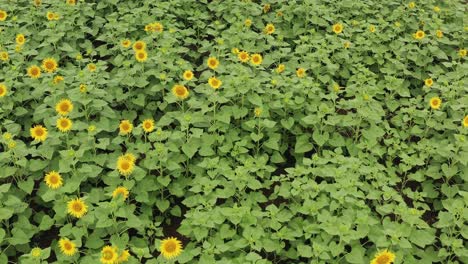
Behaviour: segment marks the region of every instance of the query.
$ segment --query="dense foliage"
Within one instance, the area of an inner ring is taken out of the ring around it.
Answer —
[[[468,77],[467,48],[468,19],[465,1],[292,0],[246,1],[171,0],[167,1],[81,0],[0,0],[0,263],[162,263],[173,261],[180,263],[378,263],[444,263],[468,263],[468,195],[466,181],[468,174]]]

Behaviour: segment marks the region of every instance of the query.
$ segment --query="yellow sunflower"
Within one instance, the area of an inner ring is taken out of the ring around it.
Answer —
[[[143,121],[142,126],[143,130],[147,133],[149,133],[153,131],[154,129],[154,120],[152,119],[147,119]]]
[[[42,252],[41,248],[37,247],[36,247],[32,249],[31,252],[31,256],[35,258],[40,258],[40,257],[42,253]]]
[[[8,16],[7,12],[3,10],[0,9],[0,21],[5,21]]]
[[[79,89],[81,93],[86,93],[87,91],[87,85],[83,84],[80,84]]]
[[[59,117],[61,118],[57,119],[56,126],[61,132],[66,132],[70,131],[73,123],[72,122],[69,118],[63,117]]]
[[[231,51],[233,54],[237,54],[241,51],[237,48],[232,48]]]
[[[77,251],[75,243],[66,238],[61,238],[58,243],[59,243],[59,246],[62,253],[68,256],[70,256],[74,255]]]
[[[208,67],[212,69],[216,69],[219,65],[219,61],[214,57],[209,57],[207,61],[207,63]]]
[[[261,113],[262,113],[262,109],[258,107],[254,109],[254,113],[255,117],[260,117]]]
[[[436,35],[438,38],[442,38],[443,36],[443,31],[439,30],[436,31]]]
[[[101,254],[101,260],[100,258],[101,263],[106,264],[115,264],[116,260],[117,260],[118,256],[117,252],[116,247],[108,246],[106,246],[102,249]]]
[[[58,65],[55,59],[51,58],[45,58],[42,63],[42,67],[46,72],[51,73],[57,70]]]
[[[250,57],[249,58],[249,53],[245,51],[242,51],[238,53],[238,59],[242,62],[244,63],[248,62]]]
[[[49,21],[55,20],[56,16],[56,14],[52,12],[47,12],[46,16]]]
[[[409,8],[411,9],[415,8],[416,4],[414,2],[410,2],[408,5]]]
[[[413,37],[418,40],[420,40],[424,38],[425,36],[425,32],[421,30],[419,30],[415,33],[414,33]]]
[[[253,65],[260,65],[262,63],[262,59],[263,60],[261,55],[259,54],[254,54],[251,56],[251,60],[250,60]]]
[[[96,71],[97,67],[96,64],[92,63],[91,63],[87,65],[87,69],[91,72],[92,72]]]
[[[136,41],[133,45],[133,50],[136,51],[142,51],[146,49],[146,43],[143,41]]]
[[[73,109],[73,105],[71,101],[68,99],[62,99],[56,104],[55,109],[57,113],[63,116],[65,116],[69,114]]]
[[[468,115],[466,115],[463,120],[463,125],[464,127],[468,127]]]
[[[194,76],[193,72],[189,70],[185,70],[187,71],[184,71],[183,76],[184,79],[188,81],[192,80],[192,79]]]
[[[374,33],[376,29],[377,28],[373,25],[370,25],[369,27],[369,31],[372,33]]]
[[[171,259],[175,258],[181,254],[182,250],[182,245],[181,241],[174,237],[169,237],[169,238],[162,240],[161,244],[160,245],[160,249],[162,256],[166,259]]]
[[[9,56],[7,52],[3,51],[4,52],[0,52],[0,60],[5,61],[7,61],[9,58]]]
[[[33,0],[33,2],[34,6],[38,7],[42,4],[42,0]]]
[[[32,66],[31,66],[27,69],[27,73],[30,77],[35,79],[39,78],[41,74],[41,70],[38,66],[34,65]]]
[[[172,92],[177,98],[182,100],[187,98],[189,96],[189,92],[187,88],[185,86],[176,84],[178,85],[174,85],[172,89]]]
[[[41,141],[42,142],[46,140],[47,136],[48,133],[46,128],[41,125],[36,125],[30,129],[30,133],[32,138],[37,141]]]
[[[117,260],[116,263],[122,263],[128,261],[128,260],[130,256],[130,254],[128,250],[123,250]]]
[[[429,78],[424,80],[425,86],[430,87],[433,85],[433,81],[432,78]]]
[[[306,73],[306,70],[303,68],[298,68],[296,71],[296,75],[300,78],[305,77]]]
[[[67,0],[67,4],[70,5],[75,5],[76,4],[76,0]]]
[[[269,4],[265,4],[263,7],[263,12],[266,13],[270,11],[271,9],[271,5]]]
[[[219,89],[222,84],[222,81],[213,76],[209,78],[208,83],[213,89]]]
[[[347,42],[344,42],[343,46],[346,50],[347,49],[350,47],[351,43],[349,41],[345,41]]]
[[[279,64],[275,71],[278,73],[282,73],[285,69],[285,65],[283,64]]]
[[[68,202],[67,206],[69,214],[77,218],[80,218],[86,214],[87,210],[87,206],[81,198],[77,198]]]
[[[123,157],[133,163],[137,162],[136,161],[136,159],[135,155],[129,152],[124,155],[123,156]]]
[[[467,50],[465,49],[460,49],[459,52],[458,51],[460,57],[465,57],[467,54]]]
[[[383,251],[378,252],[375,256],[373,260],[371,260],[370,264],[389,264],[395,261],[395,254],[387,250],[383,250]]]
[[[133,128],[133,124],[128,120],[122,120],[119,125],[119,131],[121,135],[127,135],[131,132]]]
[[[18,34],[16,37],[16,43],[21,46],[22,45],[25,43],[26,39],[24,35],[22,34]]]
[[[5,84],[1,83],[0,84],[0,97],[2,97],[6,96],[6,95],[8,91],[8,90]]]
[[[252,24],[252,20],[251,19],[247,19],[244,21],[244,25],[247,27],[250,27]]]
[[[54,77],[53,82],[53,83],[57,85],[58,84],[63,81],[64,81],[64,77],[59,75],[58,75]]]
[[[442,100],[438,97],[434,97],[430,99],[430,104],[431,108],[436,110],[440,108],[442,103]]]
[[[129,192],[127,188],[122,186],[121,186],[119,187],[118,187],[114,190],[112,194],[113,198],[118,198],[116,197],[121,196],[125,199],[124,200],[128,198],[129,194]]]
[[[62,186],[63,184],[63,180],[61,176],[58,172],[54,171],[52,171],[47,174],[46,175],[44,180],[47,186],[52,189],[56,189]]]
[[[264,32],[269,35],[270,35],[275,32],[275,28],[273,24],[270,23],[266,25],[264,29]]]
[[[144,50],[139,50],[141,51],[136,51],[135,56],[135,57],[138,62],[142,62],[146,61],[148,56],[146,51]]]
[[[128,39],[124,39],[126,40],[122,40],[121,43],[122,47],[127,48],[131,46],[131,41]]]
[[[156,22],[152,24],[153,31],[156,32],[161,33],[163,30],[163,25],[161,23],[157,22]]]
[[[340,34],[343,30],[343,25],[341,23],[337,23],[333,25],[332,28],[333,32],[336,34]]]
[[[121,175],[126,176],[128,176],[133,172],[135,164],[128,159],[124,156],[120,156],[117,161],[117,169]]]

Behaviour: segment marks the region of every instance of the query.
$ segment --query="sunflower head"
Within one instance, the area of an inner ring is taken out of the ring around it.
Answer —
[[[124,200],[128,198],[129,194],[128,188],[121,186],[119,187],[118,187],[113,191],[112,196],[114,198],[116,198],[120,196],[124,198]]]
[[[117,169],[121,175],[126,176],[128,176],[133,172],[135,164],[124,156],[120,156],[117,161]]]
[[[72,121],[68,118],[64,117],[61,117],[57,119],[56,127],[62,132],[67,132],[71,130],[72,125]]]
[[[128,261],[128,260],[130,256],[130,254],[128,250],[123,250],[119,256],[117,260],[117,263],[122,263]]]
[[[441,10],[439,6],[434,6],[433,10],[435,11],[433,12],[439,13]]]
[[[173,95],[177,97],[178,99],[182,100],[186,99],[189,95],[189,91],[188,90],[185,86],[177,84],[173,86],[172,91]]]
[[[0,84],[0,98],[6,96],[6,95],[8,91],[8,90],[5,84],[1,83]]]
[[[374,258],[371,262],[371,264],[389,264],[394,262],[395,258],[395,254],[387,250],[384,250],[377,253]]]
[[[270,23],[266,25],[264,29],[264,33],[268,34],[269,35],[273,34],[275,32],[275,28],[273,24]]]
[[[8,16],[7,12],[3,10],[0,9],[0,21],[5,21]]]
[[[64,81],[64,77],[59,75],[55,76],[53,80],[53,84],[57,85],[58,84],[63,81]]]
[[[264,4],[263,8],[263,12],[266,13],[270,11],[271,9],[271,5],[269,4]]]
[[[333,25],[332,28],[333,32],[336,34],[340,34],[343,30],[343,25],[341,23],[337,23]]]
[[[257,65],[256,66],[261,64],[263,59],[261,55],[262,54],[253,54],[251,57],[251,62],[253,65]]]
[[[82,217],[86,214],[88,208],[87,206],[81,198],[77,198],[68,202],[67,206],[69,214],[77,218],[81,218]]]
[[[262,113],[262,109],[258,107],[254,109],[254,113],[255,117],[260,117],[260,116]]]
[[[154,120],[152,119],[147,119],[143,121],[142,126],[143,130],[147,133],[149,133],[153,131],[154,129]]]
[[[46,72],[51,73],[57,70],[58,65],[55,59],[51,58],[45,58],[42,63],[42,67]]]
[[[306,70],[303,68],[298,68],[296,71],[296,75],[300,78],[305,77],[306,73]]]
[[[437,30],[436,33],[437,38],[442,38],[443,36],[443,31],[441,30]]]
[[[283,64],[279,64],[275,70],[277,73],[281,73],[284,72],[285,68],[285,65]]]
[[[207,63],[208,67],[212,69],[216,69],[219,65],[219,60],[218,62],[217,58],[213,57],[209,57],[207,61]]]
[[[209,78],[208,83],[214,90],[215,88],[215,90],[220,88],[222,84],[222,81],[213,76]]]
[[[47,136],[48,133],[46,128],[41,125],[36,125],[30,129],[30,133],[32,138],[37,141],[41,141],[42,142],[46,140]]]
[[[460,49],[458,53],[459,53],[459,56],[463,58],[464,57],[467,55],[467,49]]]
[[[136,51],[142,51],[146,49],[146,43],[143,41],[136,41],[133,45],[133,50]]]
[[[409,8],[412,9],[416,7],[416,4],[414,2],[410,2],[408,5]]]
[[[22,45],[24,44],[26,39],[24,35],[22,34],[18,34],[16,37],[16,42],[18,45]]]
[[[73,256],[77,251],[75,243],[66,238],[61,238],[59,241],[59,246],[62,253],[68,256]]]
[[[250,27],[252,24],[252,20],[251,19],[247,19],[244,21],[244,25],[247,27]]]
[[[426,79],[424,80],[425,86],[430,87],[433,85],[433,79],[431,78]]]
[[[76,5],[76,0],[67,0],[67,4],[70,5]]]
[[[434,97],[430,99],[430,104],[431,108],[436,110],[440,108],[442,103],[442,100],[438,97]]]
[[[373,25],[370,25],[369,27],[369,31],[372,33],[374,33],[376,29],[377,28]]]
[[[162,240],[161,244],[160,245],[160,249],[162,256],[166,259],[171,259],[175,258],[181,254],[182,250],[182,245],[181,241],[174,237],[169,237],[169,238]]]
[[[466,115],[463,120],[463,125],[464,127],[468,127],[468,115]]]
[[[55,108],[57,113],[63,116],[65,116],[69,114],[73,109],[73,105],[71,101],[68,99],[62,99],[56,104]]]
[[[4,52],[0,52],[0,60],[5,61],[7,61],[9,59],[9,55],[8,52],[2,51]]]
[[[190,70],[186,70],[185,72],[184,70],[183,76],[184,80],[191,81],[194,76],[193,72]]]
[[[119,125],[119,133],[122,135],[126,135],[130,134],[133,128],[133,124],[128,120],[122,120]]]
[[[88,64],[87,67],[88,71],[92,72],[96,71],[97,67],[96,64],[92,63]]]
[[[102,249],[101,254],[101,260],[100,258],[101,263],[106,264],[114,264],[118,258],[117,249],[118,248],[110,246],[106,246]]]
[[[248,62],[250,58],[249,53],[245,51],[242,51],[238,53],[238,58],[241,62],[245,63]]]
[[[138,62],[143,62],[147,60],[148,56],[146,51],[144,50],[140,50],[135,52],[135,57]]]
[[[34,65],[31,66],[27,69],[27,73],[30,77],[35,79],[39,78],[41,74],[41,70],[38,66]]]
[[[61,176],[58,172],[54,171],[50,171],[52,172],[47,173],[44,179],[45,182],[48,187],[52,189],[56,189],[62,186],[63,184],[63,180]]]
[[[126,40],[122,40],[121,43],[122,47],[127,48],[131,46],[131,41],[128,39],[124,39]]]
[[[418,40],[420,40],[424,38],[425,36],[425,32],[421,30],[419,30],[415,33],[414,33],[413,37]]]
[[[41,248],[37,247],[36,247],[32,249],[31,252],[31,256],[35,258],[40,258],[42,253],[42,252]]]

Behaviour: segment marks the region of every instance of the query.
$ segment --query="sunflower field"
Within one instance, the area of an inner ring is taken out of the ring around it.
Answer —
[[[468,37],[468,3],[464,0],[385,1],[375,0],[133,0],[0,0],[0,264],[85,263],[121,264],[154,263],[246,264],[325,263],[377,264],[404,263],[468,263]]]

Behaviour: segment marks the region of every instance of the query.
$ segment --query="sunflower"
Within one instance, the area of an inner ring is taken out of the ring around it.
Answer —
[[[222,81],[213,76],[209,78],[208,83],[213,89],[219,89],[222,84]]]
[[[305,77],[306,73],[306,70],[303,68],[298,68],[296,71],[296,75],[300,78]]]
[[[128,176],[133,172],[135,164],[128,159],[124,156],[120,156],[117,161],[117,169],[121,175],[126,176]]]
[[[117,260],[116,263],[122,263],[128,261],[130,254],[128,250],[123,250]]]
[[[189,92],[187,88],[185,86],[176,84],[178,85],[174,85],[172,89],[172,93],[179,99],[185,99],[189,96]]]
[[[144,50],[139,50],[141,51],[136,51],[135,56],[135,57],[138,62],[142,62],[146,61],[148,56],[146,51]]]
[[[273,24],[270,23],[266,25],[264,29],[264,32],[269,35],[270,35],[275,32],[275,28]]]
[[[157,22],[156,22],[152,24],[153,31],[156,32],[161,33],[163,30],[163,25],[161,23]]]
[[[162,240],[161,244],[160,245],[160,249],[162,256],[166,259],[171,259],[176,257],[180,255],[182,251],[182,245],[181,241],[174,237],[169,237],[169,238]]]
[[[343,30],[343,25],[341,23],[337,23],[336,25],[335,23],[332,27],[333,32],[337,34],[340,34]]]
[[[128,39],[124,39],[126,40],[122,40],[121,43],[122,47],[126,48],[130,47],[131,43],[132,42]]]
[[[127,188],[122,186],[121,186],[119,187],[118,187],[114,190],[112,194],[113,198],[118,198],[116,197],[121,196],[125,199],[124,200],[128,198],[129,194],[129,192]]]
[[[76,4],[76,0],[67,0],[67,4],[70,5],[75,5]]]
[[[254,54],[252,55],[250,60],[253,65],[260,65],[262,63],[262,59],[263,60],[261,55],[259,54]]]
[[[219,63],[219,61],[214,57],[209,57],[207,61],[207,63],[208,67],[212,69],[216,69],[218,67]]]
[[[61,118],[57,119],[56,126],[61,132],[66,132],[70,131],[73,123],[72,122],[69,118],[63,117],[59,117]]]
[[[238,58],[241,62],[245,63],[249,61],[249,56],[248,52],[244,51],[242,51],[238,53]]]
[[[92,72],[96,71],[97,67],[94,63],[91,63],[87,65],[87,69],[91,72]]]
[[[244,25],[247,27],[250,27],[252,24],[252,20],[251,19],[247,19],[244,21]]]
[[[263,12],[266,13],[270,11],[271,9],[271,5],[269,4],[265,4],[263,7]]]
[[[47,174],[46,175],[44,180],[47,186],[52,189],[56,189],[62,186],[63,184],[63,180],[61,176],[58,172],[54,171],[52,171]]]
[[[73,105],[71,101],[68,99],[62,99],[56,104],[55,108],[57,113],[63,116],[65,116],[69,114],[73,109]]]
[[[131,132],[133,128],[133,124],[128,120],[122,120],[119,125],[119,130],[121,135],[127,135]]]
[[[58,75],[54,77],[53,82],[53,83],[57,85],[58,84],[63,81],[64,81],[64,77],[59,75]]]
[[[38,66],[34,65],[32,66],[31,66],[27,69],[27,73],[30,77],[35,79],[39,78],[41,74],[41,70]]]
[[[57,70],[58,65],[55,59],[51,58],[45,58],[42,63],[42,67],[46,72],[51,73]]]
[[[374,258],[370,263],[371,264],[388,264],[392,263],[395,259],[395,254],[387,250],[384,250],[377,253]]]
[[[22,45],[24,44],[26,39],[24,35],[22,34],[18,34],[16,37],[16,43],[21,46]]]
[[[258,107],[254,109],[254,113],[255,117],[260,117],[261,113],[262,113],[262,109]]]
[[[46,16],[49,21],[50,21],[54,20],[55,16],[56,15],[52,12],[47,12]]]
[[[80,84],[79,89],[81,93],[86,93],[87,91],[87,85],[83,84]]]
[[[414,2],[410,2],[408,5],[409,8],[411,9],[415,8],[416,4]]]
[[[127,153],[124,155],[123,154],[123,158],[127,159],[128,160],[133,163],[135,163],[136,159],[136,156],[133,154],[129,152]]]
[[[101,263],[106,264],[114,264],[116,261],[118,257],[116,247],[108,246],[106,246],[102,249],[101,254],[101,260],[100,258]]]
[[[1,83],[0,84],[0,97],[2,97],[6,96],[6,95],[8,91],[8,90],[5,84]]]
[[[132,47],[134,51],[142,51],[146,49],[146,43],[143,41],[136,41],[133,45],[133,47]]]
[[[183,76],[184,79],[188,81],[190,81],[194,76],[193,72],[189,70],[185,70],[187,71],[184,71]]]
[[[372,33],[374,33],[376,29],[377,28],[373,25],[370,25],[369,27],[369,31]]]
[[[436,110],[440,108],[442,103],[442,100],[438,97],[434,97],[430,99],[430,104],[431,108]]]
[[[351,43],[349,41],[345,41],[347,42],[344,42],[343,46],[346,50],[347,49],[350,47]]]
[[[433,81],[432,78],[429,78],[424,80],[425,86],[430,87],[433,85]]]
[[[151,132],[154,130],[154,120],[150,119],[147,119],[143,121],[142,125],[143,129],[146,133],[150,133]]]
[[[40,257],[42,253],[42,252],[41,248],[37,247],[36,247],[32,249],[31,252],[31,256],[35,258],[40,258]]]
[[[437,30],[436,32],[436,36],[439,38],[442,38],[443,36],[443,32],[441,30]]]
[[[435,11],[433,12],[439,13],[441,10],[439,6],[434,6],[433,10]]]
[[[460,57],[465,57],[467,54],[467,50],[465,49],[460,49],[459,52],[458,51]]]
[[[5,61],[7,61],[9,58],[9,56],[7,52],[3,51],[4,52],[0,52],[0,60]]]
[[[87,206],[81,198],[76,198],[76,199],[69,201],[67,205],[68,211],[68,213],[77,218],[81,218],[87,211]]]
[[[463,121],[463,125],[464,127],[468,127],[468,115],[464,117]]]
[[[0,9],[0,21],[5,21],[8,16],[7,12],[3,10]]]
[[[282,73],[285,69],[285,65],[283,64],[279,64],[275,70],[277,73]]]
[[[413,37],[418,40],[420,40],[424,38],[425,36],[425,32],[421,30],[419,30],[415,33],[414,33]]]
[[[237,54],[241,51],[237,48],[232,48],[231,51],[233,54]]]
[[[59,243],[59,246],[62,253],[68,256],[70,256],[74,255],[77,251],[75,243],[71,242],[69,239],[65,238],[61,238],[58,243]]]
[[[47,136],[48,133],[46,128],[41,125],[36,125],[30,129],[30,133],[32,138],[37,141],[42,141],[42,142],[46,140]]]

